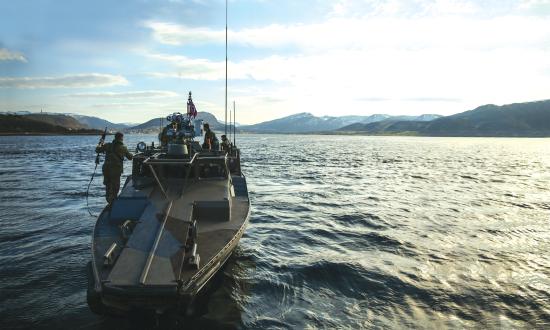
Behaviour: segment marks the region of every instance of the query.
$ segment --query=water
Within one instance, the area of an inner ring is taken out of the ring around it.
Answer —
[[[235,254],[214,282],[194,315],[177,324],[168,322],[160,326],[200,328],[361,328],[465,328],[550,328],[550,139],[532,139],[289,136],[247,135],[239,137],[253,208],[249,226]],[[86,211],[85,189],[93,169],[95,137],[0,137],[0,324],[2,328],[44,328],[95,329],[155,327],[154,320],[97,317],[89,311],[85,301],[86,275],[84,267],[90,257],[90,239],[94,220]],[[100,176],[92,185],[90,204],[96,213],[104,206],[103,189]],[[126,136],[127,144],[133,147],[139,140],[154,141],[154,136]]]

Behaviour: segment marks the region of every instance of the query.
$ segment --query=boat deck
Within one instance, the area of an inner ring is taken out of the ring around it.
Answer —
[[[162,183],[166,194],[155,183],[140,189],[135,188],[131,178],[127,181],[119,197],[114,203],[110,212],[105,210],[98,220],[94,234],[94,259],[98,277],[102,284],[111,287],[165,288],[170,287],[177,288],[180,284],[184,284],[202,271],[204,267],[209,268],[223,250],[236,236],[243,227],[248,217],[249,209],[248,192],[243,193],[243,177],[235,176],[233,180],[213,178],[205,179],[177,179]],[[197,221],[197,252],[200,257],[199,269],[184,263],[190,227],[193,221]],[[113,253],[116,259],[112,265],[104,265],[104,256],[114,243],[117,243]],[[133,228],[129,237],[124,237],[122,226],[128,219]]]

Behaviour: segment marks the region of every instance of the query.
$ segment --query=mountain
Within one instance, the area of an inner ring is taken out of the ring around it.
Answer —
[[[430,121],[443,117],[442,115],[432,114],[421,114],[423,115],[415,116],[392,116],[386,119],[397,121],[418,121],[425,122]],[[367,122],[362,122],[365,123]]]
[[[404,121],[426,121],[441,117],[437,115],[405,116],[392,116],[384,114],[376,114],[368,116],[347,116],[335,117],[329,116],[317,117],[309,113],[301,113],[257,124],[238,127],[241,131],[261,133],[305,133],[327,131],[337,130],[343,127],[357,123],[365,124],[382,121],[395,118]]]
[[[63,114],[39,113],[30,113],[32,114],[27,114],[20,116],[22,117],[31,120],[46,123],[54,126],[58,126],[66,128],[71,130],[82,129],[88,129],[88,126],[80,122],[71,116]]]
[[[42,116],[17,115],[9,114],[0,114],[0,134],[78,134],[98,134],[101,132],[93,129],[81,128],[75,128],[75,123],[65,118],[56,118],[58,119],[46,118],[46,119]],[[74,127],[71,128],[49,123],[57,121],[68,123]]]
[[[33,112],[27,111],[2,111],[0,114],[7,115],[25,115],[30,114]]]
[[[158,133],[160,130],[162,120],[162,127],[168,124],[165,118],[154,118],[142,124],[127,128],[126,131],[132,133]],[[209,123],[210,127],[215,131],[222,131],[225,127],[223,122],[219,122],[216,117],[212,114],[208,112],[198,112],[196,119],[202,119],[204,123]]]
[[[322,117],[317,117],[309,113],[300,113],[289,116],[252,125],[248,125],[239,127],[241,131],[264,133],[297,133],[333,130],[356,122],[365,120],[365,118],[361,116],[333,117],[326,116]]]
[[[423,131],[424,134],[449,136],[461,136],[465,135],[480,136],[550,136],[550,100],[536,102],[518,103],[500,106],[492,105],[485,105],[478,108],[451,116],[445,117],[430,123]]]
[[[115,123],[96,117],[80,115],[74,114],[70,115],[82,124],[90,128],[102,130],[106,127],[111,131],[122,130],[131,126],[127,124]]]
[[[357,123],[343,127],[337,130],[337,132],[356,133],[361,133],[375,135],[421,135],[420,131],[425,128],[428,122],[418,121],[382,120],[384,121],[375,122],[366,124],[362,123]]]
[[[45,123],[55,126],[64,127],[68,129],[94,129],[103,130],[106,126],[111,131],[121,130],[129,126],[125,124],[118,124],[96,117],[80,115],[76,114],[56,113],[47,112],[33,113],[26,111],[20,111],[16,112],[2,112],[1,114],[21,116],[28,119]]]
[[[161,120],[163,120],[163,118],[155,118],[143,123],[129,128],[125,131],[130,132],[136,131],[143,132],[153,130],[159,131],[161,126]],[[163,122],[166,122],[165,118]]]
[[[388,120],[376,123],[350,125],[339,129],[338,132],[370,134],[408,134],[430,136],[518,136],[526,137],[539,136],[550,136],[550,100],[536,102],[518,103],[500,106],[492,105],[484,105],[472,110],[450,116],[438,118],[428,122],[412,121],[398,121]]]

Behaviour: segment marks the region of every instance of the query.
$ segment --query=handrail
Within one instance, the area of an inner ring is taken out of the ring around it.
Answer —
[[[150,164],[148,164],[149,168],[153,175],[160,189],[166,198],[168,199],[168,196],[166,191],[162,185],[162,184],[155,171],[152,165]]]
[[[199,157],[196,159],[203,160],[219,160],[224,159],[226,155],[223,158],[222,155],[218,155],[220,156],[209,156]]]
[[[175,159],[154,159],[150,157],[143,162],[143,164],[150,165],[193,165],[196,160],[219,160],[227,158],[227,153],[218,155],[201,155],[201,153],[195,153],[190,161],[179,160]]]
[[[199,154],[201,153],[195,153],[189,162],[179,162],[172,159],[167,160],[159,159],[153,159],[149,158],[144,161],[143,160],[143,164],[148,166],[152,173],[161,191],[168,200],[167,192],[164,188],[162,184],[153,167],[153,165],[187,165],[191,166],[198,160],[221,160],[223,159],[227,174],[227,176],[231,183],[231,176],[230,171],[227,164],[228,157],[227,153],[217,156],[207,156],[201,157]],[[186,188],[188,180],[191,170],[189,170],[186,175],[184,183],[182,188],[180,192],[180,197],[182,196]]]
[[[150,251],[144,268],[140,277],[140,284],[145,285],[149,272],[151,265],[153,260],[161,238],[164,232],[165,227],[172,207],[172,202],[169,202],[167,209],[166,214],[157,233],[155,241]]]
[[[143,164],[152,165],[158,165],[156,164],[165,165],[192,165],[197,158],[198,154],[199,153],[195,153],[193,157],[192,157],[190,161],[179,161],[172,159],[155,159],[149,158],[144,161],[143,160]]]

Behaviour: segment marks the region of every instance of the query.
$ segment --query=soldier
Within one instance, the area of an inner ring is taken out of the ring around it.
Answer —
[[[165,147],[168,143],[168,130],[171,129],[171,124],[163,128],[162,132],[160,133],[159,134],[159,140],[161,144],[162,147]]]
[[[173,122],[164,127],[161,133],[159,133],[159,138],[161,145],[161,146],[166,147],[173,137],[173,131],[177,131],[181,128],[181,124]]]
[[[106,200],[110,206],[117,196],[120,188],[120,180],[123,170],[123,161],[125,156],[130,161],[133,157],[132,155],[123,143],[123,133],[117,132],[112,143],[101,144],[96,147],[96,152],[105,152],[106,154],[102,170],[104,178],[104,184],[106,188]]]
[[[218,150],[219,148],[219,142],[214,132],[210,130],[209,125],[208,123],[204,123],[203,125],[205,132],[204,138],[203,149],[214,150]]]
[[[231,148],[231,145],[226,135],[222,135],[221,138],[222,142],[221,143],[221,149],[226,152],[229,152]]]

